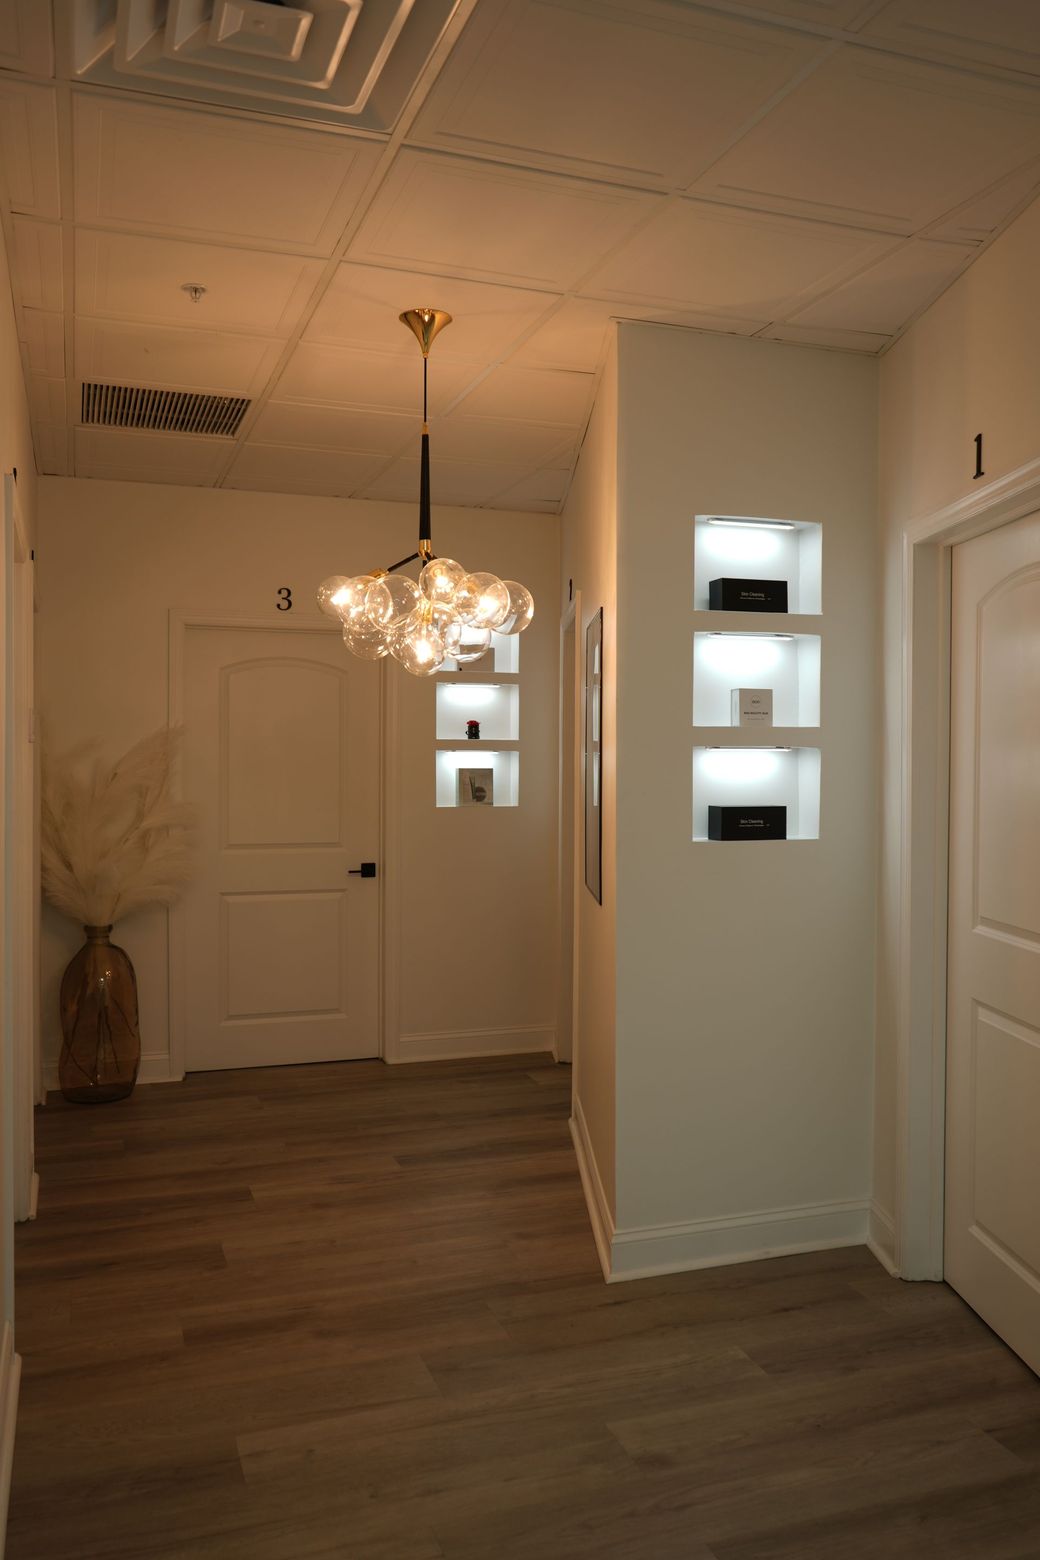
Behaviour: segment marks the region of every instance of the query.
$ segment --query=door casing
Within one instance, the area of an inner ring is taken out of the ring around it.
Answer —
[[[902,539],[901,598],[902,712],[899,822],[901,847],[900,862],[896,1028],[896,1162],[893,1246],[893,1270],[905,1279],[936,1280],[943,1278],[948,886],[948,856],[951,622],[950,617],[951,551],[954,545],[1026,516],[1040,508],[1040,458],[907,526]]]

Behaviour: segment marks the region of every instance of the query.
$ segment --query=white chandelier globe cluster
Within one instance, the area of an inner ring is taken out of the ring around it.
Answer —
[[[524,585],[485,572],[469,573],[454,559],[438,558],[425,563],[417,584],[407,577],[389,573],[354,577],[330,576],[318,589],[318,608],[342,623],[344,643],[356,656],[373,661],[390,655],[415,676],[432,675],[450,658],[461,665],[479,659],[490,648],[492,631],[508,636],[522,632],[533,619],[533,598]]]

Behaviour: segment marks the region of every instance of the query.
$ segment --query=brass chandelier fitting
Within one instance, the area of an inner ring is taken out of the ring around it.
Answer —
[[[419,531],[417,551],[384,569],[354,577],[330,576],[318,587],[318,605],[324,613],[342,622],[344,642],[352,653],[365,660],[380,660],[390,655],[416,676],[431,676],[449,659],[461,665],[480,659],[490,649],[492,633],[516,635],[529,625],[535,608],[531,593],[522,585],[486,572],[469,572],[454,559],[436,557],[432,547],[428,408],[428,359],[433,340],[453,319],[446,311],[430,308],[412,308],[398,316],[417,338],[423,357],[423,406],[420,455]],[[417,582],[401,571],[417,561],[421,566]]]

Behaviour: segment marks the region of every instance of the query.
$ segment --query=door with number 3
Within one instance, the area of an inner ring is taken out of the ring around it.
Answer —
[[[346,656],[338,633],[302,626],[270,628],[188,625],[183,632],[184,796],[198,809],[197,871],[181,905],[184,1052],[187,1071],[248,1067],[370,1057],[379,1054],[379,881],[356,873],[363,859],[376,863],[379,834],[379,667]]]

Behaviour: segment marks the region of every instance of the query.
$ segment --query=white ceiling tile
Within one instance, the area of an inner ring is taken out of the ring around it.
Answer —
[[[434,468],[434,490],[436,494],[436,464],[441,460],[517,467],[518,475],[526,470],[554,464],[565,465],[577,445],[581,429],[567,429],[558,425],[469,416],[461,409],[431,425],[431,458]]]
[[[632,299],[715,314],[734,313],[745,319],[757,318],[765,322],[788,314],[803,295],[844,278],[893,246],[894,240],[886,235],[739,211],[733,208],[690,201],[674,202],[590,277],[588,292],[621,300]]]
[[[461,408],[467,415],[560,424],[566,427],[582,427],[587,419],[595,385],[594,374],[579,371],[521,367],[509,365],[496,369],[466,396]]]
[[[44,424],[32,424],[32,439],[36,468],[39,475],[65,476],[69,474],[69,432],[67,427]]]
[[[61,312],[64,306],[63,236],[61,226],[15,215],[12,219],[13,237],[13,274],[20,303],[25,307]]]
[[[239,335],[77,318],[75,325],[75,374],[78,379],[253,397],[265,387],[282,349],[281,343]]]
[[[436,362],[449,355],[489,361],[504,353],[508,346],[558,300],[555,294],[493,285],[423,272],[393,271],[352,263],[341,265],[304,334],[304,340],[388,351],[416,357],[417,345],[413,335],[397,318],[406,308],[433,306],[451,313],[453,323],[437,339]]]
[[[28,389],[31,418],[34,423],[47,424],[59,427],[66,420],[67,411],[66,402],[66,383],[64,379],[56,379],[32,373],[29,378]]]
[[[82,224],[127,226],[217,242],[235,241],[324,255],[329,255],[380,155],[381,145],[371,141],[188,109],[161,109],[122,97],[78,94],[74,98],[76,141],[76,217]]]
[[[683,188],[723,150],[740,128],[827,45],[823,39],[650,0],[592,8],[569,0],[501,0],[481,5],[420,114],[410,139],[451,151],[544,167],[597,179],[632,181],[642,187]]]
[[[424,268],[519,286],[565,290],[652,209],[659,197],[496,165],[406,149],[398,157],[351,246],[351,259],[395,267]]]
[[[50,6],[38,0],[7,0],[0,7],[0,69],[48,76],[53,74],[53,57]]]
[[[522,475],[523,468],[517,465],[483,465],[440,460],[433,473],[432,488],[434,505],[480,506],[488,504],[502,489],[514,486]],[[397,461],[364,490],[363,496],[370,499],[404,502],[417,500],[419,488],[419,466],[417,458]]]
[[[916,240],[912,240],[827,296],[819,299],[792,317],[800,325],[869,332],[884,335],[893,334],[915,313],[939,294],[972,260],[976,251],[970,247]]]
[[[78,426],[74,431],[75,476],[202,486],[212,485],[228,455],[231,441],[223,439],[203,439],[177,434],[165,434]]]
[[[1006,221],[1040,192],[1040,160],[1033,160],[1007,178],[1000,181],[988,191],[952,212],[927,230],[927,236],[975,244],[982,244]]]
[[[859,48],[845,47],[783,100],[698,182],[697,193],[748,205],[769,206],[807,216],[909,233],[930,222],[1040,152],[1040,98],[1024,88]]]
[[[631,319],[721,333],[753,335],[769,322],[765,319],[752,320],[731,316],[718,316],[657,306],[591,298],[575,297],[566,300],[560,309],[530,337],[509,361],[510,365],[595,371],[603,359],[612,322],[621,319]]]
[[[284,337],[295,327],[322,271],[322,261],[301,256],[182,242],[158,237],[79,229],[76,235],[76,307],[78,313],[217,330],[236,329]],[[206,294],[196,304],[181,287],[192,282],[206,286]]]
[[[21,338],[26,347],[29,369],[33,373],[54,378],[63,378],[65,374],[65,334],[63,317],[59,314],[28,309],[22,311],[21,326]]]
[[[490,507],[522,511],[529,509],[539,512],[556,512],[565,497],[573,474],[571,466],[559,469],[545,469],[525,477],[515,486],[496,495]]]
[[[830,330],[821,328],[812,328],[780,323],[765,329],[759,338],[809,346],[876,354],[892,339],[887,336],[855,331]]]
[[[270,401],[264,406],[250,432],[251,440],[268,445],[287,445],[380,454],[384,457],[398,453],[412,439],[418,449],[421,427],[420,416],[385,412],[379,413],[338,406],[329,406],[300,402]]]
[[[909,51],[958,62],[1002,68],[1035,77],[1040,75],[1040,20],[1036,0],[989,0],[983,5],[977,0],[891,0],[863,29],[863,34]]]
[[[0,84],[0,145],[3,175],[11,210],[33,216],[56,219],[60,216],[60,191],[55,90],[51,88],[4,79]]]
[[[305,342],[298,345],[277,386],[278,400],[316,401],[363,409],[422,414],[422,361],[417,346],[411,354],[360,351]],[[429,405],[433,413],[450,403],[479,373],[483,364],[438,358],[430,368]]]
[[[337,496],[350,496],[366,485],[382,465],[384,457],[365,454],[247,443],[240,448],[223,486],[253,490]]]

